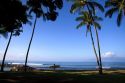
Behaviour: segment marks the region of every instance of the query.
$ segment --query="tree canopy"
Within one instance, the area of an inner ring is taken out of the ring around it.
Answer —
[[[29,14],[34,13],[38,18],[43,17],[44,20],[50,20],[55,21],[57,16],[58,16],[58,12],[57,11],[56,12],[57,8],[61,9],[63,5],[63,1],[61,0],[28,0],[27,3],[28,8],[29,10]]]
[[[23,5],[21,1],[17,0],[0,0],[0,31],[2,34],[6,32],[12,32],[16,35],[19,35],[22,30],[21,29],[22,25],[27,23],[28,21],[28,16],[26,12],[27,12],[27,7],[24,5]]]

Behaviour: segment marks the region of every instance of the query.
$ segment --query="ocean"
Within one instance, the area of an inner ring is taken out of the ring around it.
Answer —
[[[97,68],[97,63],[95,62],[30,62],[29,61],[28,66],[38,69],[43,70],[53,70],[53,69],[49,67],[52,66],[55,64],[55,65],[59,65],[61,67],[55,69],[58,70],[96,70]],[[125,69],[125,62],[104,62],[102,63],[103,65],[103,69]],[[17,65],[22,64],[24,65],[24,63],[22,62],[6,62],[9,64],[19,64]],[[6,71],[6,68],[5,69]]]

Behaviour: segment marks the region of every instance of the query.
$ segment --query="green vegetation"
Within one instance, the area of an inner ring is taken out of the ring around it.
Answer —
[[[10,83],[37,83],[45,82],[46,83],[124,83],[125,79],[125,71],[123,70],[118,70],[110,71],[112,70],[108,71],[108,69],[106,72],[105,70],[103,75],[99,75],[98,72],[99,71],[55,71],[57,72],[49,71],[41,71],[22,73],[24,72],[8,72],[0,73],[0,82],[3,83],[5,82]]]
[[[31,45],[33,39],[36,26],[37,20],[38,18],[42,17],[45,19],[43,20],[48,20],[55,21],[57,17],[58,14],[57,9],[57,8],[60,9],[62,8],[63,4],[62,0],[52,0],[54,1],[50,0],[46,1],[47,0],[42,1],[44,0],[28,0],[27,2],[28,10],[29,8],[29,13],[34,13],[35,15],[35,21],[34,22],[32,34],[30,40],[27,51],[26,55],[25,64],[25,71],[26,73],[27,62],[30,49]]]
[[[24,5],[23,5],[21,1],[15,0],[7,0],[5,1],[0,1],[0,12],[1,10],[0,19],[1,19],[0,22],[0,31],[3,36],[7,37],[7,34],[10,33],[10,37],[6,48],[5,51],[2,62],[1,71],[3,71],[5,59],[6,58],[6,54],[8,50],[9,45],[11,41],[13,35],[18,36],[20,35],[20,32],[22,32],[22,25],[28,23],[28,16],[26,12],[27,12],[27,7]]]
[[[36,23],[38,18],[43,17],[44,20],[48,20],[55,21],[58,15],[57,9],[61,9],[63,7],[63,3],[62,0],[52,0],[54,1],[50,0],[29,0],[25,1],[28,3],[24,4],[22,4],[24,3],[20,1],[22,0],[8,0],[4,1],[0,1],[0,10],[2,13],[0,15],[0,34],[1,34],[5,37],[7,37],[7,34],[10,33],[10,37],[6,48],[5,51],[4,56],[2,62],[1,70],[2,72],[4,68],[4,64],[7,52],[13,35],[18,35],[18,36],[21,34],[19,33],[23,31],[22,25],[24,24],[31,23],[28,21],[32,19],[30,18],[34,16],[34,15],[30,13],[33,13],[35,14],[35,19],[33,27],[33,29],[30,41],[28,47],[28,49],[26,55],[25,66],[25,70],[26,72],[27,62],[28,56],[30,48],[34,34],[35,30]],[[27,13],[28,11],[29,13]]]
[[[76,21],[80,21],[80,23],[81,24],[77,25],[77,28],[83,27],[85,25],[87,29],[86,30],[86,35],[88,31],[89,33],[90,31],[91,41],[92,39],[92,44],[96,58],[98,67],[99,68],[99,72],[100,74],[104,73],[102,71],[102,66],[101,53],[100,46],[99,37],[97,29],[99,29],[100,31],[101,27],[101,26],[98,22],[98,21],[102,21],[102,18],[97,16],[96,17],[96,12],[94,11],[98,8],[100,11],[104,12],[104,9],[102,5],[97,2],[89,0],[74,0],[74,2],[72,6],[71,5],[71,9],[70,12],[72,13],[77,12],[80,16],[76,18]],[[97,50],[95,46],[93,35],[92,32],[93,34],[92,29],[92,25],[95,30],[97,42],[98,49],[98,53],[97,55]]]
[[[37,21],[37,19],[42,17],[44,21],[45,20],[48,20],[55,21],[58,15],[58,10],[62,8],[63,6],[63,0],[29,0],[25,1],[28,3],[24,4],[19,0],[1,0],[0,3],[0,34],[6,38],[7,38],[7,35],[10,34],[9,40],[7,46],[5,50],[4,56],[2,61],[1,70],[2,71],[3,71],[6,55],[13,35],[19,36],[20,34],[23,30],[23,24],[30,24],[30,22],[32,19],[33,16],[35,19],[33,26],[33,29],[31,37],[26,55],[25,66],[25,71],[26,71],[28,56],[30,49],[35,30]],[[47,72],[43,72],[39,71],[41,72],[20,73],[22,72],[15,73],[17,72],[10,72],[0,73],[0,82],[20,82],[25,81],[26,83],[29,82],[45,82],[43,81],[50,82],[76,82],[74,83],[81,82],[93,82],[97,83],[99,82],[106,83],[104,82],[122,83],[125,79],[124,80],[125,71],[109,71],[111,72],[104,71],[104,74],[102,75],[97,74],[97,70],[96,72],[88,71],[78,71],[76,72],[72,71],[70,72],[64,71],[50,72],[52,71]],[[97,61],[97,62],[99,69],[99,73],[102,74],[102,69],[101,54],[99,38],[98,29],[100,30],[101,29],[101,25],[97,22],[103,20],[97,15],[96,10],[98,9],[103,12],[104,12],[104,8],[102,5],[95,1],[91,0],[67,0],[69,1],[73,1],[73,3],[71,9],[69,9],[71,13],[77,12],[78,14],[78,18],[77,16],[76,21],[80,21],[80,24],[76,27],[78,28],[82,27],[84,25],[87,27],[86,32],[90,31],[91,41],[92,39],[92,44]],[[120,26],[122,20],[122,16],[125,15],[125,0],[105,0],[105,8],[110,8],[105,14],[106,18],[107,16],[111,18],[114,13],[118,13],[117,20],[117,25]],[[98,49],[96,49],[95,43],[93,37],[93,28],[94,30],[96,35],[97,45]]]
[[[106,12],[105,16],[107,17],[107,16],[111,18],[113,14],[117,12],[118,13],[117,20],[117,25],[120,26],[121,24],[122,18],[125,14],[125,0],[107,0],[105,3],[105,7],[110,9]]]

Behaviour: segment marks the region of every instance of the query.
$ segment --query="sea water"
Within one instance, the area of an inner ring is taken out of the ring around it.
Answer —
[[[61,70],[93,70],[98,68],[98,67],[96,62],[28,62],[28,66],[35,67],[33,68],[40,69],[51,69],[50,66],[51,66],[55,64],[55,65],[59,65],[61,67],[56,69]],[[125,69],[125,62],[103,62],[102,65],[103,69]],[[24,65],[24,63],[22,62],[10,62],[12,63],[8,62],[8,64],[15,64],[20,65],[20,64]]]
[[[32,62],[28,62],[28,66],[38,69],[45,70],[51,70],[50,66],[55,65],[53,64],[58,65],[61,67],[57,68],[57,70],[94,70],[98,68],[97,63],[95,62],[38,62],[30,61]],[[125,69],[125,62],[103,62],[102,65],[103,69]],[[8,64],[25,65],[24,64],[24,62],[20,62],[16,61],[18,62],[8,62]],[[11,68],[8,67],[5,68],[6,70]]]

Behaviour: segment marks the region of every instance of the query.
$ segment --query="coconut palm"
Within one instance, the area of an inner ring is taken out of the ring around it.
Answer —
[[[87,32],[91,32],[90,33],[92,44],[94,51],[96,54],[95,53],[96,57],[98,66],[100,66],[99,58],[96,52],[96,50],[93,37],[92,30],[91,31],[92,26],[93,26],[98,29],[100,30],[101,28],[100,24],[97,22],[102,20],[102,18],[101,17],[93,16],[93,19],[92,19],[90,14],[88,14],[90,13],[86,11],[82,11],[80,14],[80,16],[76,18],[76,21],[80,21],[80,23],[77,27],[78,30],[80,27],[85,26],[87,27],[86,34],[87,36]],[[99,72],[100,72],[100,71],[99,70]]]
[[[25,70],[24,70],[26,73],[27,69],[27,62],[30,49],[34,34],[36,26],[37,20],[38,18],[43,17],[44,20],[48,20],[55,21],[58,14],[57,11],[56,13],[57,8],[61,9],[63,4],[62,0],[28,0],[27,3],[28,7],[30,12],[28,13],[34,13],[35,15],[35,19],[33,27],[33,29],[30,41],[28,47],[28,49],[26,55],[25,66]]]
[[[87,9],[88,11],[88,7],[89,7],[92,13],[95,14],[97,9],[97,8],[101,11],[103,12],[104,10],[103,6],[97,2],[90,0],[66,0],[68,1],[72,1],[73,3],[71,7],[70,12],[73,13],[85,10]]]
[[[103,6],[100,4],[94,1],[90,0],[67,0],[69,1],[73,1],[74,2],[72,6],[71,5],[71,9],[70,12],[73,13],[78,12],[78,13],[82,11],[86,11],[87,10],[90,15],[90,16],[93,22],[94,20],[93,15],[97,14],[96,13],[95,9],[96,11],[96,7],[97,8],[101,11],[103,12],[104,10]],[[94,52],[96,56],[98,67],[99,65],[99,73],[102,74],[102,65],[101,56],[100,47],[98,33],[97,28],[95,28],[96,35],[98,47],[98,56],[95,48],[95,46],[93,43]]]
[[[4,54],[1,67],[1,71],[5,70],[4,69],[4,64],[6,56],[6,54],[8,50],[12,37],[12,32],[11,32],[8,43],[7,44]]]
[[[114,13],[118,13],[117,20],[117,25],[120,26],[122,19],[123,16],[125,16],[125,0],[107,0],[105,3],[105,7],[108,8],[109,8],[106,13],[105,15],[107,18],[107,16],[111,18]]]
[[[7,34],[10,33],[11,33],[10,36],[5,52],[3,58],[1,67],[1,71],[3,71],[4,67],[5,57],[6,59],[6,54],[8,50],[8,48],[10,44],[12,37],[12,35],[19,35],[22,30],[21,31],[22,24],[26,24],[28,21],[28,17],[26,13],[26,8],[27,10],[26,6],[23,5],[22,2],[21,2],[18,0],[3,0],[1,1],[0,2],[0,12],[1,10],[0,16],[0,20],[1,18],[0,23],[0,33],[4,34],[5,37],[7,37]]]

